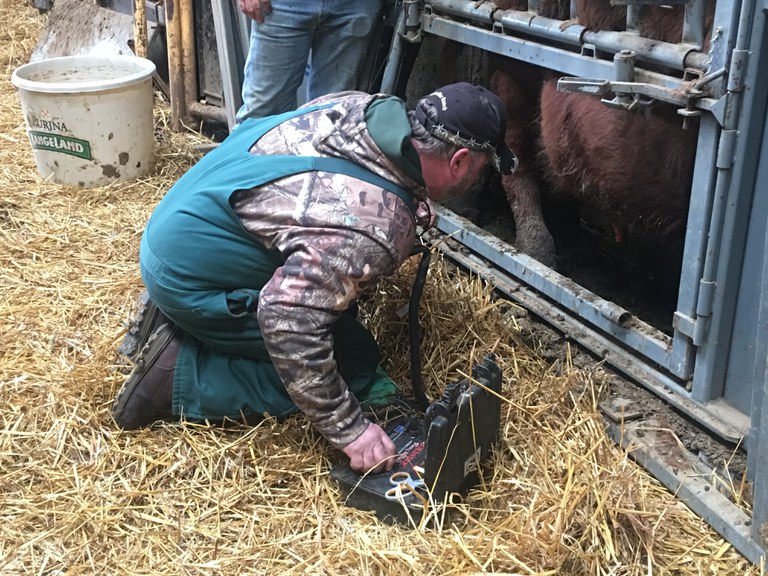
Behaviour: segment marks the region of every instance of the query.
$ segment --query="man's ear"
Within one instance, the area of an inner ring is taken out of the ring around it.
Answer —
[[[450,162],[451,175],[459,177],[463,176],[466,171],[471,164],[470,150],[466,148],[461,148],[452,155]]]

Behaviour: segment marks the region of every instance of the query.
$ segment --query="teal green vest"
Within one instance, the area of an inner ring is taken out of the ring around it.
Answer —
[[[261,119],[249,119],[242,124],[222,143],[198,162],[172,187],[156,208],[150,219],[142,239],[142,264],[160,279],[170,270],[176,280],[184,280],[185,289],[208,289],[237,287],[240,279],[262,276],[265,284],[282,261],[276,252],[269,252],[244,230],[228,201],[235,190],[254,188],[290,175],[310,171],[322,171],[345,174],[371,183],[398,195],[413,212],[413,198],[406,190],[350,161],[336,158],[288,156],[257,156],[248,151],[261,136],[279,124],[294,117],[326,106],[319,106]]]
[[[143,278],[150,295],[187,334],[178,356],[174,378],[173,412],[191,419],[220,419],[258,416],[265,413],[282,416],[297,410],[269,359],[255,314],[247,312],[255,309],[260,289],[283,262],[278,253],[267,249],[246,232],[228,201],[235,190],[254,188],[292,174],[315,170],[346,174],[372,183],[397,195],[413,210],[413,199],[405,190],[349,161],[329,158],[282,156],[254,156],[248,150],[265,133],[282,122],[317,107],[258,120],[249,118],[219,146],[203,158],[176,183],[157,206],[142,237],[140,258]],[[349,315],[342,314],[335,328],[336,358],[340,371],[351,391],[358,395],[377,382],[378,350],[371,334]],[[234,315],[229,308],[228,298],[242,299],[243,312]]]

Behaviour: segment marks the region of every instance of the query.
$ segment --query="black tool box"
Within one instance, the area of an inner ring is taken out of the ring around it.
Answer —
[[[364,510],[372,510],[384,521],[406,523],[419,520],[433,505],[444,502],[449,495],[464,492],[480,481],[480,465],[487,457],[498,435],[500,418],[502,374],[493,357],[490,355],[472,369],[472,380],[465,379],[448,385],[441,398],[431,403],[425,412],[394,410],[397,414],[382,422],[382,426],[395,444],[398,455],[397,462],[393,469],[384,473],[363,475],[351,469],[347,463],[340,464],[332,469],[331,475],[340,485],[347,505]]]

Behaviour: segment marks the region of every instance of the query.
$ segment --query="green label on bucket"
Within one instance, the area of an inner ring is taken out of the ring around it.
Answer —
[[[92,159],[90,145],[88,141],[72,137],[58,135],[44,132],[30,131],[29,134],[30,141],[33,149],[38,149],[59,152],[89,160]]]

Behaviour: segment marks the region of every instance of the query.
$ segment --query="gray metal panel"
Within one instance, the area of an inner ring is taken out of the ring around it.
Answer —
[[[760,286],[762,290],[759,300],[759,305],[756,317],[756,328],[754,348],[754,356],[751,361],[745,368],[751,368],[751,374],[745,374],[744,384],[752,384],[752,400],[751,427],[747,445],[748,453],[748,470],[753,483],[753,537],[762,541],[764,546],[768,546],[768,233],[764,233],[762,275]],[[757,182],[758,189],[764,190],[768,189],[768,161],[763,160]]]
[[[763,0],[763,9],[756,14],[750,50],[753,55],[748,74],[748,85],[752,86],[745,98],[744,116],[753,120],[745,126],[744,146],[757,167],[753,184],[755,194],[745,256],[747,267],[755,271],[748,276],[753,279],[752,284],[742,280],[733,339],[734,346],[729,359],[726,393],[734,398],[735,404],[751,385],[752,428],[748,444],[750,475],[763,486],[759,492],[755,486],[755,517],[761,516],[761,522],[768,521],[768,451],[768,340],[768,226],[765,221],[768,210],[768,157],[765,153],[768,148],[768,77],[760,73],[768,54],[768,0]],[[762,123],[758,119],[758,111],[762,111]]]
[[[682,378],[688,379],[692,376],[694,351],[690,344],[699,345],[702,327],[696,313],[699,290],[699,282],[702,276],[712,208],[716,174],[715,167],[720,130],[714,118],[709,115],[702,115],[700,123],[686,232],[685,245],[678,297],[678,303],[673,324],[675,328],[670,369]]]
[[[748,442],[748,468],[753,483],[753,537],[768,548],[768,233],[763,215],[762,275],[757,294],[760,303],[753,332],[754,339],[753,356],[751,360],[742,360],[738,355],[732,354],[730,368],[735,369],[743,362],[754,368],[751,375],[747,374],[743,382],[752,385],[752,425]],[[768,57],[768,38],[765,11],[768,11],[768,0],[764,3],[763,14],[755,20],[762,20],[762,33],[758,41],[753,43],[753,54],[759,54],[763,58]],[[761,158],[755,186],[755,190],[768,191],[768,158],[764,153]],[[762,150],[768,150],[768,118],[765,118]],[[740,381],[733,370],[729,372],[727,393],[731,395],[731,383]],[[766,194],[757,194],[761,208],[765,210]],[[765,102],[765,76],[761,80]],[[749,237],[757,244],[757,233]],[[750,258],[749,262],[757,264],[758,260]],[[752,68],[757,69],[757,61]],[[763,49],[756,49],[761,44]]]
[[[751,431],[747,442],[748,456],[748,470],[753,483],[752,538],[768,548],[768,230],[766,225],[768,178],[768,157],[765,152],[768,148],[768,79],[764,73],[768,50],[768,0],[762,0],[755,15],[750,46],[751,59],[747,73],[746,83],[749,88],[745,97],[742,128],[746,134],[742,141],[743,148],[737,152],[746,154],[745,162],[757,165],[755,179],[751,184],[755,194],[745,256],[746,268],[755,272],[742,279],[731,351],[726,379],[726,396],[735,404],[740,404],[751,391]],[[751,301],[759,301],[759,306],[752,306]]]
[[[447,38],[505,56],[561,72],[567,75],[591,78],[614,79],[614,67],[613,62],[585,56],[565,49],[524,40],[448,19],[437,15],[424,15],[423,28],[427,33]],[[680,79],[637,68],[635,76],[636,81],[660,86],[674,90],[682,90],[686,84]]]
[[[725,376],[740,279],[743,269],[743,255],[753,192],[750,179],[754,173],[754,156],[749,153],[745,136],[756,119],[762,127],[763,118],[752,118],[749,112],[741,117],[746,61],[729,69],[727,105],[717,158],[717,172],[704,266],[697,305],[697,316],[706,328],[705,336],[697,354],[692,393],[697,401],[706,401],[723,396],[725,389]],[[754,0],[744,0],[732,58],[743,56],[748,46],[749,34],[753,24]]]
[[[701,117],[686,232],[684,253],[678,297],[677,311],[674,316],[674,346],[680,355],[690,342],[699,343],[701,328],[697,320],[696,313],[699,285],[702,274],[711,214],[718,140],[720,129],[713,117],[706,115]],[[690,378],[692,374],[691,360],[683,361],[690,370],[680,377]]]
[[[763,363],[765,358],[765,342],[767,323],[758,321],[761,305],[765,306],[764,297],[768,286],[763,281],[763,261],[766,255],[764,241],[768,216],[768,194],[756,194],[749,226],[749,235],[744,254],[744,267],[741,276],[726,372],[724,396],[730,403],[744,412],[749,414],[753,401],[753,387],[759,388],[762,374],[755,374],[754,367]],[[762,182],[758,182],[756,190],[768,190],[768,178],[763,169]]]
[[[762,390],[757,394],[762,396],[762,418],[757,417],[754,423],[756,428],[754,429],[756,441],[749,454],[749,466],[753,473],[753,496],[752,535],[754,539],[761,543],[764,548],[768,549],[768,416],[764,416],[768,413],[768,369],[763,374]]]
[[[765,14],[759,13],[755,19],[755,35],[753,39],[752,58],[745,83],[751,87],[746,94],[740,131],[743,135],[742,146],[737,151],[737,156],[747,166],[758,166],[755,180],[747,170],[742,181],[735,183],[740,190],[750,189],[755,191],[748,228],[744,259],[745,264],[740,283],[726,377],[725,397],[734,405],[748,412],[753,403],[753,391],[749,385],[753,382],[756,389],[760,389],[762,370],[755,372],[754,367],[763,365],[766,357],[766,324],[768,317],[762,316],[762,321],[758,321],[761,306],[768,305],[764,302],[766,287],[763,266],[767,254],[765,243],[768,215],[768,162],[760,152],[768,150],[768,131],[765,127],[766,121],[766,102],[768,98],[768,80],[764,73],[758,73],[758,64],[768,57]]]

